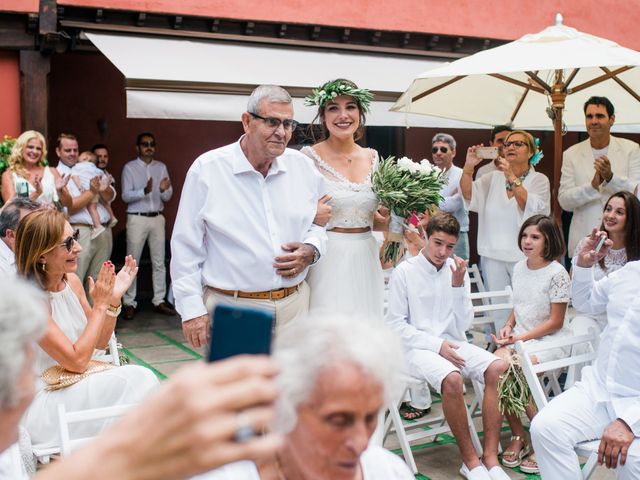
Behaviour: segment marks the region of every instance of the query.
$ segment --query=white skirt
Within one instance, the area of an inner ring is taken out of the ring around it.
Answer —
[[[349,233],[327,232],[328,238],[327,252],[316,265],[312,266],[306,279],[310,289],[310,313],[339,313],[362,316],[382,321],[383,317],[383,301],[384,283],[382,270],[379,259],[378,245],[371,232]]]
[[[57,404],[63,403],[67,411],[76,411],[97,408],[140,403],[158,384],[158,380],[150,370],[144,367],[136,365],[126,365],[93,374],[88,376],[72,386],[57,391],[47,391],[43,389],[39,390],[22,420],[23,426],[27,429],[33,443],[59,445]],[[70,439],[96,436],[115,420],[99,420],[80,423],[70,426]]]

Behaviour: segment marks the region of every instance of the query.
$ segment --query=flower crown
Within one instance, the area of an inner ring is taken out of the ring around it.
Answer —
[[[353,87],[349,82],[342,80],[337,80],[324,84],[321,88],[313,89],[311,95],[305,97],[304,102],[306,106],[312,106],[316,105],[322,107],[328,102],[339,96],[345,95],[353,97],[363,113],[368,113],[370,104],[373,99],[373,94],[367,89]]]
[[[533,154],[529,160],[529,164],[532,166],[536,166],[544,156],[543,152],[539,149],[540,143],[540,139],[536,137],[534,137],[534,143],[535,153]]]

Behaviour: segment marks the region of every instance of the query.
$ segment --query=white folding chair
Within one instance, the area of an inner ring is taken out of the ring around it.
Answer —
[[[566,367],[569,371],[566,378],[575,378],[571,371],[578,366],[591,364],[595,359],[597,354],[593,348],[593,343],[595,339],[595,332],[586,335],[576,336],[568,336],[527,346],[521,341],[516,342],[515,347],[521,358],[522,370],[531,391],[532,397],[538,410],[544,408],[549,402],[543,383],[545,373],[556,372],[552,377],[557,379],[557,373]],[[583,479],[588,479],[592,474],[596,466],[599,440],[593,440],[580,443],[575,448],[577,454],[588,459],[582,470]],[[573,345],[588,344],[587,353],[575,354],[570,354],[563,358],[551,361],[543,362],[533,365],[530,356],[543,351],[563,347],[573,352]],[[565,389],[569,389],[572,385],[565,384]]]
[[[410,423],[403,422],[399,412],[399,407],[403,400],[407,389],[411,385],[420,385],[424,383],[422,380],[411,377],[406,377],[407,387],[398,401],[388,405],[388,414],[385,420],[384,426],[383,443],[389,433],[395,432],[405,461],[414,474],[418,473],[417,467],[415,461],[411,448],[411,443],[421,440],[429,439],[433,438],[435,440],[438,435],[450,433],[451,429],[446,422],[444,415],[427,415]],[[469,410],[467,408],[467,418],[472,442],[478,453],[482,454],[482,445],[479,438]],[[426,430],[425,427],[431,427]]]
[[[42,464],[47,464],[50,462],[51,456],[61,454],[61,449],[60,445],[44,444],[34,444],[32,447],[32,451],[38,462]],[[117,339],[113,333],[109,341],[109,353],[102,355],[94,355],[94,359],[112,363],[117,366],[121,365],[117,343]]]
[[[485,292],[486,290],[479,268],[477,264],[473,264],[467,269],[470,279],[471,284],[472,288],[475,285],[477,292]]]
[[[85,422],[105,420],[118,418],[136,405],[131,404],[69,412],[67,412],[64,404],[60,403],[58,406],[58,422],[60,441],[60,452],[62,456],[67,456],[75,449],[95,437],[70,438],[69,426],[75,424]]]

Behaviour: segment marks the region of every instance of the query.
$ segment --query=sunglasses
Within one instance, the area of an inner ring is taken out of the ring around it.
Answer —
[[[506,142],[502,145],[506,148],[513,146],[517,148],[520,148],[524,146],[528,146],[528,144],[526,142],[522,141],[508,141],[510,142]]]
[[[140,144],[139,145],[143,147],[155,147],[155,145],[156,145],[154,141],[148,141],[146,142],[140,142]]]
[[[432,154],[436,154],[439,151],[444,154],[449,152],[449,151],[448,147],[443,146],[437,147],[433,146],[435,147],[432,147]]]
[[[64,246],[67,250],[69,253],[72,250],[74,242],[77,242],[80,234],[79,229],[76,229],[73,234],[65,239],[63,243],[60,244],[60,246]]]

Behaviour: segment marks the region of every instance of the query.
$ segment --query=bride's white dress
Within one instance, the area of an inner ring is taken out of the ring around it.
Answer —
[[[52,391],[45,391],[46,383],[38,377],[36,396],[22,419],[22,424],[27,429],[33,444],[58,444],[57,405],[63,403],[67,411],[73,411],[112,406],[138,403],[158,384],[158,380],[150,370],[144,367],[133,365],[127,365],[89,375],[74,385],[60,390]],[[50,292],[51,298],[52,318],[71,342],[75,342],[86,327],[87,319],[79,301],[68,283],[61,292]],[[70,427],[70,438],[95,436],[106,427],[108,421],[84,422]],[[38,375],[57,362],[36,345],[34,366]]]
[[[325,178],[328,193],[331,197],[332,217],[326,227],[328,238],[327,253],[310,270],[306,280],[310,287],[310,312],[344,313],[382,320],[384,280],[379,259],[378,245],[371,232],[357,233],[341,233],[328,231],[335,227],[350,228],[372,227],[374,214],[378,206],[378,200],[372,189],[370,174],[363,183],[351,182],[323,160],[312,147],[305,147],[301,151],[312,159]],[[372,150],[372,171],[377,164],[377,153]]]

